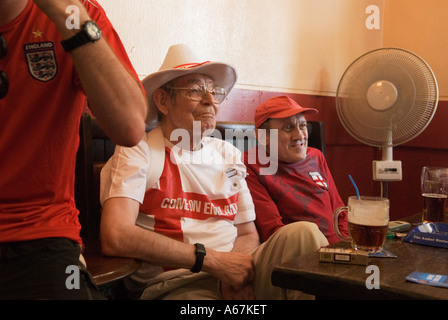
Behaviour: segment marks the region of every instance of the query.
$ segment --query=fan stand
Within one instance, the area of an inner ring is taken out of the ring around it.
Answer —
[[[387,146],[381,148],[382,152],[382,161],[373,161],[373,181],[402,181],[402,176],[401,161],[393,161],[393,142],[392,131],[390,128],[387,141]],[[367,99],[369,106],[377,112],[383,112],[394,106],[398,97],[398,92],[395,86],[390,81],[381,80],[373,83],[369,88],[367,92]]]
[[[381,147],[382,153],[382,161],[393,161],[393,138],[392,129],[390,129],[387,136],[387,146]]]

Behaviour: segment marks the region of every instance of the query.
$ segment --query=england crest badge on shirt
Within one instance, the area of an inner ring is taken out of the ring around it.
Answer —
[[[54,42],[40,42],[28,44],[24,44],[24,50],[29,71],[32,77],[40,81],[46,82],[49,81],[55,77],[58,71],[54,46]]]
[[[323,188],[327,189],[328,187],[328,186],[324,179],[319,172],[309,172],[310,177],[311,177],[316,184]]]

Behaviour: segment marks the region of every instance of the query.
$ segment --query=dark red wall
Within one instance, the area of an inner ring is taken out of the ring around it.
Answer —
[[[380,196],[380,183],[372,180],[372,160],[381,160],[382,153],[378,148],[367,146],[358,141],[345,131],[337,115],[335,98],[331,97],[296,94],[285,94],[292,98],[304,107],[313,107],[319,110],[319,114],[315,116],[309,116],[308,120],[317,120],[325,122],[327,153],[327,161],[342,198],[347,203],[347,197],[356,193],[348,177],[349,173],[354,178],[361,194]],[[389,182],[388,187],[388,192],[391,208],[390,214],[392,221],[421,211],[422,203],[420,191],[420,173],[423,165],[448,166],[448,109],[448,101],[440,101],[434,118],[423,133],[408,143],[393,148],[393,160],[402,160],[403,180],[399,182]],[[253,122],[254,108],[269,98],[286,93],[262,91],[234,89],[227,100],[222,105],[218,115],[218,121]]]

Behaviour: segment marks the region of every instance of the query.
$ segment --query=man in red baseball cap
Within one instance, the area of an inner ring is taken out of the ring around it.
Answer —
[[[255,112],[255,129],[283,129],[279,131],[278,150],[278,157],[280,160],[292,163],[304,160],[306,156],[308,135],[307,132],[306,120],[303,114],[315,114],[319,112],[315,109],[311,108],[303,108],[288,96],[280,96],[269,99],[258,107]],[[270,145],[270,141],[266,141],[266,145]],[[299,130],[294,130],[294,124]],[[268,133],[265,138],[271,138]],[[291,133],[286,135],[281,133]],[[286,126],[285,129],[281,127]]]
[[[339,240],[334,231],[332,219],[335,209],[344,205],[340,197],[324,156],[320,150],[308,146],[308,133],[305,115],[310,114],[317,114],[317,110],[313,108],[304,108],[288,96],[277,96],[266,101],[256,108],[254,119],[257,139],[259,143],[258,150],[252,149],[244,153],[244,161],[249,174],[246,179],[253,198],[256,214],[256,225],[263,242],[284,225],[295,222],[302,221],[315,222],[331,244]],[[262,170],[268,166],[258,158],[253,162],[255,152],[260,158],[260,149],[269,154],[270,161],[277,161],[277,170],[268,174]],[[339,223],[339,227],[344,233],[348,233],[346,217],[342,217]]]
[[[270,99],[266,101],[257,108],[255,114],[255,127],[258,128],[267,120],[270,118],[274,118],[276,119],[289,117],[298,114],[303,113],[307,113],[316,114],[319,112],[313,108],[304,108],[299,105],[296,101],[287,96],[279,96]]]

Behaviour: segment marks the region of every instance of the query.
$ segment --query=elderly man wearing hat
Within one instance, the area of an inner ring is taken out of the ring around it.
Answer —
[[[142,260],[142,267],[125,282],[128,289],[141,299],[280,299],[286,297],[283,289],[274,286],[268,281],[273,265],[281,260],[284,250],[290,250],[294,256],[312,251],[329,243],[316,227],[310,226],[289,240],[279,237],[260,246],[259,237],[254,223],[255,215],[252,199],[244,179],[246,172],[238,150],[224,140],[204,136],[204,132],[214,129],[218,110],[221,103],[234,85],[237,77],[234,68],[226,64],[201,60],[188,46],[176,45],[170,48],[161,69],[143,80],[150,108],[148,122],[156,126],[138,146],[132,148],[118,147],[102,171],[101,180],[101,201],[103,205],[101,230],[104,254],[132,257]]]
[[[306,114],[318,113],[316,109],[310,108],[303,108],[288,96],[278,96],[265,101],[256,109],[254,118],[257,137],[261,132],[265,131],[258,147],[268,151],[275,147],[277,158],[270,161],[277,161],[277,170],[274,174],[264,175],[261,170],[264,166],[258,161],[251,160],[250,153],[255,150],[248,150],[244,155],[244,159],[248,172],[247,183],[252,195],[257,215],[256,226],[263,242],[273,234],[287,224],[299,221],[310,221],[316,223],[331,244],[339,240],[333,228],[333,212],[339,207],[344,206],[324,157],[320,150],[308,146],[308,135]],[[347,222],[345,216],[340,216],[339,227],[342,233],[347,233]],[[276,139],[272,139],[272,132],[276,132]]]

